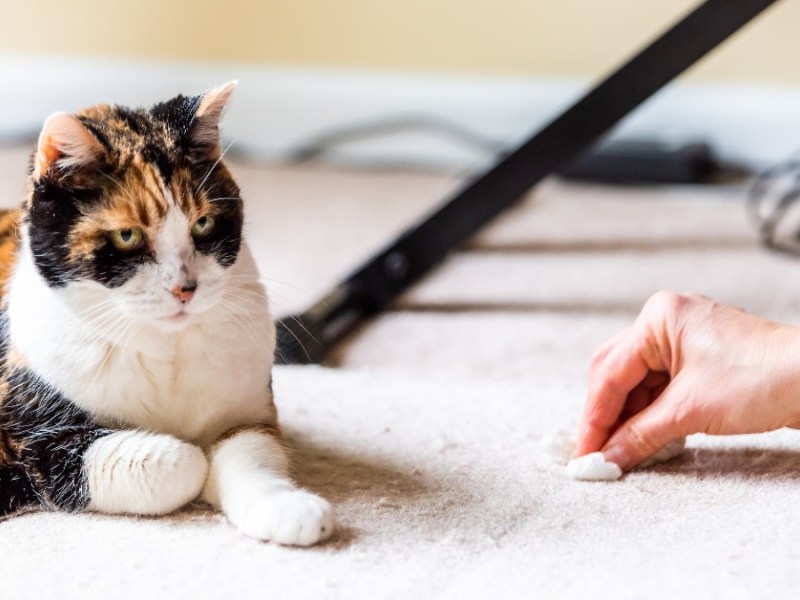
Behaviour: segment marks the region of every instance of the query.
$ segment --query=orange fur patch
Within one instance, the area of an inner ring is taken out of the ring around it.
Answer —
[[[19,224],[20,210],[7,210],[0,212],[0,294],[5,297],[8,282],[13,271],[17,249],[19,242],[17,229]]]
[[[279,426],[277,422],[273,423],[264,423],[240,426],[230,430],[221,435],[215,443],[219,444],[242,433],[259,433],[271,436],[280,441],[282,441],[282,434]]]
[[[102,205],[83,216],[73,228],[70,235],[70,258],[76,260],[87,259],[105,243],[109,233],[115,230],[141,226],[147,240],[154,240],[169,207],[163,183],[158,172],[139,157],[133,157],[123,179],[114,181],[116,190]],[[186,214],[190,224],[203,215],[216,213],[212,203],[202,195],[198,196],[191,188],[191,178],[189,173],[175,172],[171,178],[169,190],[178,208]]]

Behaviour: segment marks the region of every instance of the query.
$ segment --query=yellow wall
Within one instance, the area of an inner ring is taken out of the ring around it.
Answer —
[[[25,52],[52,52],[285,64],[473,73],[598,75],[612,67],[679,15],[697,4],[697,0],[262,0],[38,0],[34,2],[3,0],[0,27],[0,51]],[[800,67],[795,59],[800,53],[800,0],[782,0],[743,34],[698,67],[692,75],[708,79],[800,83]]]

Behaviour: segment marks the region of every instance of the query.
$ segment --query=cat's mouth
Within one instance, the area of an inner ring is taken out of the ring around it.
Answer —
[[[182,309],[177,312],[173,314],[164,317],[160,317],[158,320],[166,323],[175,324],[180,324],[188,320],[191,316],[184,310]]]

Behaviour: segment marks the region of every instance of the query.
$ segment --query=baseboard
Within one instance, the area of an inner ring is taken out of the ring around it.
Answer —
[[[238,150],[259,158],[283,160],[329,133],[359,125],[377,125],[393,120],[408,123],[446,123],[467,129],[481,139],[512,146],[548,121],[587,88],[589,83],[575,79],[438,75],[223,64],[172,63],[68,57],[7,55],[0,57],[0,76],[3,92],[0,101],[0,139],[34,135],[46,115],[57,110],[74,110],[93,103],[149,104],[178,93],[196,93],[221,82],[238,78],[240,85],[225,124],[225,133]],[[657,95],[619,126],[613,136],[650,137],[679,142],[700,139],[712,144],[723,159],[760,167],[781,160],[800,146],[800,88],[757,85],[711,84],[677,82]],[[478,168],[492,159],[487,144],[471,144],[428,128],[408,126],[371,139],[343,144],[328,156],[332,160],[363,164],[410,164],[429,167]]]

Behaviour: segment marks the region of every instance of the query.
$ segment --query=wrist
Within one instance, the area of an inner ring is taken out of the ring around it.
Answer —
[[[800,429],[800,327],[787,325],[777,325],[773,338],[770,342],[771,351],[768,356],[768,360],[773,360],[777,371],[771,375],[771,388],[770,401],[771,405],[778,409],[777,415],[781,415],[781,422],[777,423],[775,428],[788,427]]]

